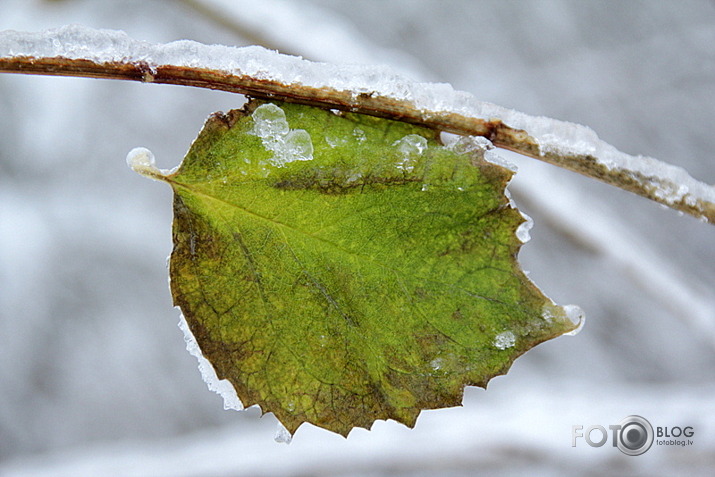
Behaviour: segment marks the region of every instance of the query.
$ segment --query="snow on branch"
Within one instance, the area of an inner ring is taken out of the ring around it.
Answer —
[[[715,224],[715,187],[696,180],[683,169],[649,157],[627,155],[601,140],[592,130],[584,126],[543,117],[535,117],[478,100],[469,93],[454,90],[449,84],[420,83],[400,75],[385,67],[368,67],[361,65],[339,65],[311,62],[298,57],[284,55],[256,46],[240,48],[217,45],[207,45],[185,40],[164,44],[156,44],[135,40],[120,31],[100,30],[73,25],[37,33],[9,31],[0,32],[0,72],[120,79],[201,87],[352,111],[414,123],[453,133],[486,137],[496,145],[603,181]]]

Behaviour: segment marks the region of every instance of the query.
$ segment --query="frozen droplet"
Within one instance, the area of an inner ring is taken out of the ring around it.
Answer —
[[[396,166],[398,169],[410,172],[414,169],[416,159],[427,149],[427,139],[417,134],[409,134],[398,140],[393,143],[393,146],[396,146],[400,154],[401,158]]]
[[[502,350],[513,347],[515,344],[516,338],[513,332],[509,331],[505,331],[497,335],[494,340],[494,346],[499,349]]]
[[[334,148],[347,143],[347,139],[343,137],[335,136],[327,136],[326,135],[325,140],[331,148]]]
[[[585,324],[586,319],[585,314],[581,308],[576,305],[564,305],[563,309],[566,315],[571,321],[573,324],[577,325],[575,329],[565,334],[573,336],[579,333]]]
[[[155,157],[153,153],[148,149],[143,147],[136,147],[130,151],[127,155],[126,160],[128,165],[133,169],[138,166],[139,167],[155,167]]]
[[[367,138],[365,132],[361,129],[356,127],[353,131],[353,136],[360,142],[364,142]]]
[[[292,440],[292,435],[279,421],[277,427],[274,440],[279,443],[290,444]]]
[[[155,164],[155,156],[149,149],[142,147],[136,147],[129,152],[126,157],[126,161],[129,167],[136,172],[147,177],[157,180],[159,180],[169,173],[171,171],[165,171],[157,168]]]

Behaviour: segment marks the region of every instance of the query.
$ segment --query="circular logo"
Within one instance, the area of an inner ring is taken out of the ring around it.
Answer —
[[[617,447],[625,454],[631,456],[635,456],[643,454],[651,447],[654,438],[654,434],[652,426],[645,418],[636,415],[632,415],[623,419],[620,423],[621,428],[618,432],[617,443]]]

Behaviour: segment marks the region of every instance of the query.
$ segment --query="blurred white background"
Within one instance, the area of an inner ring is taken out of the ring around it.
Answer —
[[[285,475],[398,476],[537,475],[673,475],[709,475],[715,462],[715,228],[627,193],[536,161],[508,154],[521,168],[510,189],[519,206],[537,222],[519,258],[535,282],[558,303],[578,303],[589,317],[581,334],[547,342],[518,359],[508,376],[495,379],[487,390],[467,389],[463,408],[424,412],[413,431],[393,422],[377,422],[372,431],[356,430],[346,439],[305,424],[288,446],[273,442],[276,420],[253,409],[243,412],[223,411],[221,398],[205,389],[194,358],[186,352],[167,284],[166,258],[170,252],[171,194],[168,187],[142,178],[127,169],[124,155],[136,145],[151,148],[164,169],[177,165],[209,113],[241,106],[241,96],[190,88],[98,80],[0,75],[0,476],[99,475],[235,476]],[[337,0],[251,1],[190,0],[182,1],[0,0],[0,29],[37,30],[73,23],[125,31],[134,38],[156,42],[186,39],[239,46],[254,43],[320,61],[386,64],[418,80],[448,82],[482,99],[530,113],[583,123],[624,152],[649,155],[682,166],[703,182],[715,183],[715,3],[708,1],[424,1]],[[655,426],[694,426],[693,447],[655,446],[641,457],[628,457],[611,447],[571,446],[571,425],[615,424],[629,414],[641,414]]]

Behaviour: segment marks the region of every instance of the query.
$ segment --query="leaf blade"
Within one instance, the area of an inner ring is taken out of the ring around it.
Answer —
[[[288,104],[272,105],[254,101],[244,110],[210,118],[177,172],[167,179],[175,190],[174,250],[171,260],[171,290],[205,356],[213,363],[219,377],[231,381],[245,406],[259,404],[263,410],[273,412],[291,433],[306,421],[345,435],[354,427],[370,427],[374,420],[392,418],[412,427],[421,409],[459,405],[464,385],[485,385],[491,377],[506,372],[513,359],[535,345],[572,329],[574,325],[524,275],[515,259],[520,243],[513,234],[523,219],[502,192],[512,172],[441,146],[435,131],[397,122]]]

